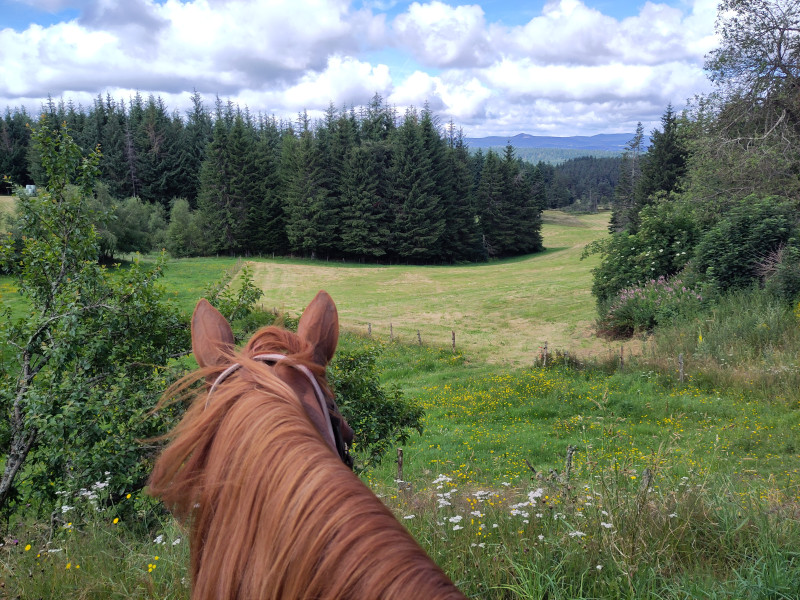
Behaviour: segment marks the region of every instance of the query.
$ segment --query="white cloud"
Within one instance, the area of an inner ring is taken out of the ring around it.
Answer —
[[[399,109],[428,103],[444,122],[452,118],[469,133],[587,133],[632,130],[638,120],[655,123],[669,101],[679,108],[685,99],[708,88],[702,69],[703,56],[713,47],[717,0],[695,0],[690,10],[647,1],[635,15],[619,20],[606,15],[578,0],[552,0],[538,15],[518,27],[489,21],[481,4],[455,5],[438,0],[411,3],[392,20],[382,11],[395,4],[395,0],[366,0],[357,11],[348,0],[165,0],[26,0],[30,5],[54,11],[70,7],[83,9],[77,20],[45,27],[34,25],[23,31],[0,30],[0,104],[35,106],[49,94],[88,104],[98,93],[127,98],[137,90],[161,95],[170,107],[185,108],[193,88],[212,100],[215,93],[256,110],[291,118],[305,108],[321,112],[332,102],[337,106],[366,103],[377,90]]]
[[[468,67],[486,64],[490,57],[490,42],[482,8],[477,5],[468,5],[452,7],[437,0],[428,4],[412,3],[407,12],[397,17],[392,24],[398,44],[426,64],[438,67]]]

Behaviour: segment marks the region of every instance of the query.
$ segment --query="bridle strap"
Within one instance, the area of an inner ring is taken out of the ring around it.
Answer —
[[[339,451],[336,444],[336,438],[333,431],[330,414],[324,394],[316,378],[310,370],[304,365],[289,362],[289,366],[296,369],[307,377],[313,388],[315,396],[320,406],[327,427],[328,443],[337,454]],[[204,409],[207,408],[212,395],[218,386],[233,373],[243,366],[239,363],[234,363],[223,371],[217,378],[208,393]],[[286,355],[274,353],[269,354],[260,354],[252,357],[252,360],[277,363],[287,359]]]

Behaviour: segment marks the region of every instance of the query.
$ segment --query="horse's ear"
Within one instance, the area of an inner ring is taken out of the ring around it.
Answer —
[[[196,360],[201,367],[214,366],[224,364],[230,360],[230,356],[234,349],[234,337],[231,327],[221,313],[216,309],[205,299],[201,299],[197,304],[193,313],[191,323],[192,349]]]
[[[324,291],[320,291],[308,306],[301,317],[298,326],[298,336],[310,343],[314,349],[314,361],[318,364],[325,366],[329,363],[334,354],[338,342],[339,330],[338,315],[336,307],[330,295]]]

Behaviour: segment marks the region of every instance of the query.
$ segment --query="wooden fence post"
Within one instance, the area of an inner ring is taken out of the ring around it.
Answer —
[[[451,330],[452,336],[452,352],[455,353],[456,351],[456,342],[455,331],[453,330]]]
[[[371,337],[372,333],[371,323],[368,323],[368,336]]]
[[[545,341],[543,351],[544,351],[543,356],[543,367],[547,367],[548,353],[548,343],[549,342]]]
[[[393,341],[393,326],[391,322],[390,325],[390,341]]]
[[[403,448],[397,448],[397,475],[398,485],[402,490],[404,480],[403,479]]]
[[[572,466],[572,459],[573,455],[577,448],[572,445],[568,445],[565,465],[564,478],[564,483],[568,485]]]
[[[622,370],[624,369],[624,344],[620,349],[619,369]]]
[[[679,379],[680,383],[684,383],[684,360],[683,355],[684,354],[680,353],[678,358],[679,370]]]

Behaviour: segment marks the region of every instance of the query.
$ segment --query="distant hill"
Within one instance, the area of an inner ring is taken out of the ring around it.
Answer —
[[[592,151],[600,151],[622,153],[626,144],[633,138],[634,134],[630,133],[608,134],[600,134],[592,136],[575,136],[567,137],[545,136],[537,136],[521,133],[510,137],[494,136],[479,138],[467,138],[466,141],[471,149],[484,148],[505,147],[509,141],[514,148],[525,148],[570,149]]]
[[[522,133],[514,136],[494,136],[479,138],[466,138],[467,144],[471,151],[493,149],[499,152],[510,142],[515,149],[515,155],[525,161],[533,163],[543,162],[555,165],[561,164],[567,160],[587,156],[592,156],[597,158],[621,156],[625,146],[635,135],[631,133],[607,134],[600,134],[592,136],[575,136],[567,137],[545,136],[536,136]],[[650,140],[646,137],[644,141],[645,148],[649,145]]]

